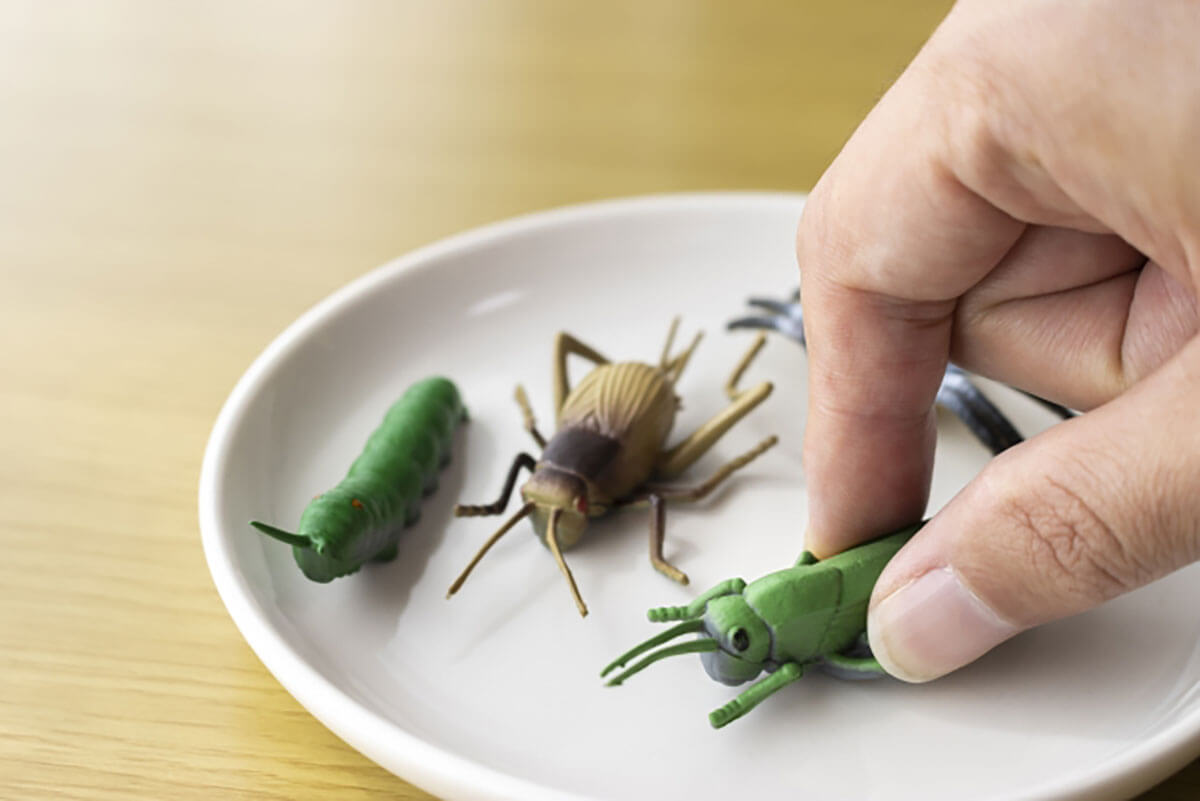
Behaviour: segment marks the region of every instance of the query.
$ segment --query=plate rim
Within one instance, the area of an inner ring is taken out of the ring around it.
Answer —
[[[224,497],[220,483],[235,431],[255,396],[277,366],[327,320],[380,285],[436,267],[439,258],[502,239],[545,228],[624,215],[669,210],[792,206],[799,212],[808,194],[782,191],[717,191],[651,194],[584,202],[526,213],[452,234],[392,259],[347,283],[310,307],[278,334],[245,370],[222,405],[206,443],[199,479],[198,505],[201,540],[206,563],[221,600],[249,648],[289,694],[336,736],[383,768],[433,794],[452,792],[455,797],[531,801],[599,801],[593,797],[570,793],[498,770],[426,741],[396,725],[344,692],[299,654],[267,619],[237,567],[219,519]],[[1126,798],[1165,779],[1200,754],[1200,707],[1128,749],[1096,770],[1080,770],[1037,785],[1020,796],[996,795],[992,799],[1073,799]]]

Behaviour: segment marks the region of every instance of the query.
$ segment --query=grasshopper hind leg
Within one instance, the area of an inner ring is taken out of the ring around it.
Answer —
[[[818,663],[821,671],[841,680],[860,680],[875,679],[887,676],[886,672],[872,654],[865,633],[850,646],[840,653],[827,655]]]

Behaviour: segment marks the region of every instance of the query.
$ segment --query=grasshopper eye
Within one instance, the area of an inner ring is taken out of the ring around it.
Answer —
[[[588,508],[588,502],[586,497],[580,496],[575,499],[575,510],[582,514],[587,514]]]
[[[744,628],[736,628],[731,635],[731,643],[735,650],[742,652],[746,651],[750,645],[750,639],[748,634]]]

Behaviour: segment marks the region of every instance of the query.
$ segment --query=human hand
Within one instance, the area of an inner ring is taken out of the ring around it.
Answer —
[[[804,452],[811,504],[806,546],[822,557],[918,519],[927,502],[935,436],[933,400],[947,360],[1087,412],[998,456],[895,557],[876,586],[869,618],[870,643],[884,667],[904,680],[925,681],[959,668],[1023,629],[1082,611],[1200,558],[1200,340],[1196,339],[1200,252],[1200,5],[1193,0],[1024,1],[1003,3],[960,2],[899,80],[871,112],[810,195],[796,238],[809,357],[810,404]]]

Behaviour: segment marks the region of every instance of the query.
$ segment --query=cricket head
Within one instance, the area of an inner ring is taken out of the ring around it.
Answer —
[[[524,504],[488,540],[449,588],[447,598],[459,590],[478,562],[499,538],[524,517],[529,517],[538,536],[554,556],[560,571],[566,580],[580,615],[587,616],[587,610],[573,576],[562,555],[562,550],[575,544],[581,537],[586,527],[588,515],[588,491],[584,481],[571,473],[544,467],[537,470],[520,490]],[[509,483],[506,494],[512,489]],[[484,509],[489,507],[466,507]]]
[[[529,516],[537,536],[553,551],[557,549],[568,549],[577,543],[585,531],[588,519],[588,489],[584,480],[573,474],[543,466],[521,487],[522,500],[533,505]]]
[[[683,620],[678,624],[634,647],[605,668],[602,677],[636,657],[646,654],[642,659],[611,679],[608,685],[617,685],[656,661],[680,654],[699,653],[703,666],[711,678],[724,684],[735,685],[754,679],[767,667],[770,659],[771,635],[766,625],[740,594],[729,594],[707,600],[702,606],[668,607],[651,610],[650,618],[658,622]],[[693,634],[698,636],[679,642],[670,642]]]

